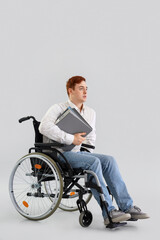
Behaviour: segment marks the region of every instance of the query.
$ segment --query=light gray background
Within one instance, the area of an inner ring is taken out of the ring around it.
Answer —
[[[60,239],[81,238],[95,239],[99,238],[104,239],[149,239],[156,235],[158,239],[158,225],[160,209],[159,173],[160,169],[159,159],[160,155],[159,141],[160,137],[159,85],[160,27],[159,1],[137,0],[133,1],[127,0],[108,1],[104,0],[0,0],[0,61],[1,69],[0,73],[1,85],[0,103],[1,121],[1,160],[0,187],[1,191],[0,218],[0,240],[9,239],[13,237],[17,239],[26,239],[35,237],[39,239],[54,237],[60,235]],[[135,202],[139,206],[150,215],[151,219],[134,223],[130,223],[125,227],[113,232],[105,230],[99,207],[94,200],[88,205],[94,216],[93,224],[87,229],[81,228],[78,222],[79,212],[69,213],[58,210],[49,218],[40,222],[32,222],[25,219],[16,212],[10,200],[8,192],[8,184],[9,176],[14,165],[18,159],[27,153],[29,147],[33,147],[34,139],[33,129],[31,121],[19,125],[18,118],[33,114],[39,121],[52,104],[67,100],[65,85],[67,80],[74,75],[81,75],[86,78],[88,87],[88,99],[86,104],[95,109],[97,113],[97,137],[96,152],[113,155],[117,160],[124,179]]]

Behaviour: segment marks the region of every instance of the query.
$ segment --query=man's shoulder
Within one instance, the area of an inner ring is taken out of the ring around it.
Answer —
[[[68,107],[68,106],[67,102],[59,102],[61,103],[56,103],[51,106],[50,108],[53,109],[63,109]]]
[[[48,113],[53,114],[57,113],[60,114],[61,113],[68,107],[66,102],[59,102],[61,103],[56,103],[50,106],[47,112],[48,115]]]

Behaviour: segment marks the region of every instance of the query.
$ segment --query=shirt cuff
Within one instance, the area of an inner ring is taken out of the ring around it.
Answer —
[[[73,143],[74,139],[74,135],[70,134],[67,133],[65,139],[65,144],[70,145]]]

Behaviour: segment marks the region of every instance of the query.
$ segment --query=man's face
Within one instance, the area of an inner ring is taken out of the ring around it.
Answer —
[[[70,89],[70,96],[71,100],[81,103],[85,102],[87,98],[87,89],[88,89],[85,81],[83,81],[80,83],[75,85],[75,89]]]

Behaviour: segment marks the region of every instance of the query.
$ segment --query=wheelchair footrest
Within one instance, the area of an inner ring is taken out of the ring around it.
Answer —
[[[111,229],[115,228],[126,225],[127,223],[128,222],[123,222],[113,223],[114,222],[110,223],[106,226],[106,228],[110,228]]]
[[[126,221],[137,221],[139,219],[131,218]]]

